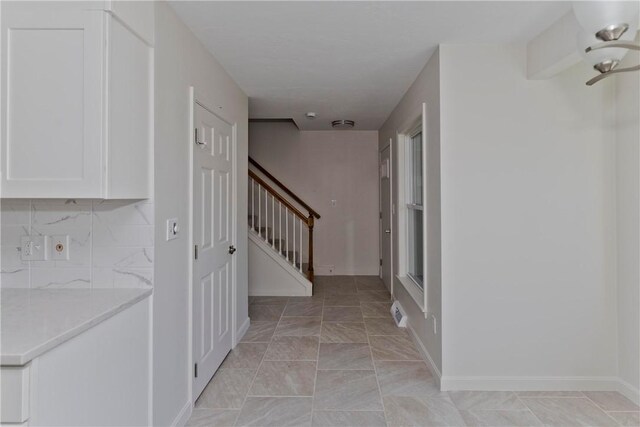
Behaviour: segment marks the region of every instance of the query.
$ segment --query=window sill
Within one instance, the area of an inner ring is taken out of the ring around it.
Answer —
[[[403,287],[412,298],[423,313],[426,313],[424,290],[419,287],[412,279],[406,276],[398,276],[397,274],[396,278],[402,285]]]

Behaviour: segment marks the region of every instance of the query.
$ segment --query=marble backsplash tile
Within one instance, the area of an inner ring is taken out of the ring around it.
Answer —
[[[70,288],[107,287],[134,287],[151,286],[153,282],[154,230],[153,204],[149,201],[107,200],[93,200],[3,199],[0,204],[1,215],[0,252],[0,287],[59,287]],[[69,235],[69,247],[70,259],[63,261],[21,261],[21,236],[38,235]]]

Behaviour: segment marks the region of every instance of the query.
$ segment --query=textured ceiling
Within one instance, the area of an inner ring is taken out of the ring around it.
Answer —
[[[250,98],[250,118],[293,118],[301,129],[330,129],[330,120],[347,119],[356,120],[356,129],[378,129],[414,80],[438,45],[442,43],[524,43],[546,28],[571,8],[569,2],[485,2],[481,1],[419,2],[251,2],[178,1],[170,3],[181,18],[232,76]],[[315,111],[319,116],[312,121],[303,117],[307,111]]]

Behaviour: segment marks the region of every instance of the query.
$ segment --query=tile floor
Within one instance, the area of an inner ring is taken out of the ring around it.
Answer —
[[[228,356],[198,400],[188,425],[193,426],[539,426],[640,426],[640,408],[616,392],[441,392],[435,385],[434,379],[406,331],[396,328],[389,314],[389,296],[379,278],[368,276],[317,277],[316,294],[312,297],[250,297],[251,327],[241,342]]]

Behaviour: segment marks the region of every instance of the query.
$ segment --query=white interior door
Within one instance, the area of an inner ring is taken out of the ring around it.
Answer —
[[[193,279],[193,344],[194,372],[193,393],[194,399],[199,395],[212,377],[232,347],[232,293],[234,282],[232,265],[233,245],[233,179],[233,150],[235,146],[233,127],[197,103],[194,110],[195,136],[193,143],[193,239],[194,246]]]
[[[382,279],[389,290],[391,291],[392,279],[392,264],[391,211],[391,170],[390,147],[389,145],[380,152],[380,184],[381,240],[381,273]]]

